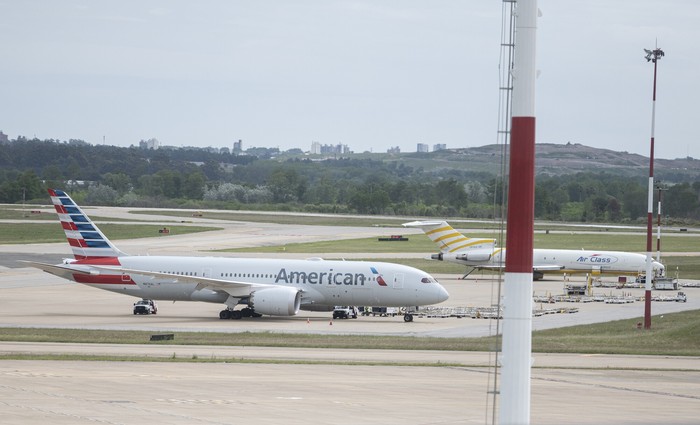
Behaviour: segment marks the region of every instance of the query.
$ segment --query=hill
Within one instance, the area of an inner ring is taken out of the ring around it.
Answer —
[[[638,154],[591,147],[579,144],[562,144],[540,143],[536,145],[536,174],[553,176],[583,172],[606,172],[611,174],[629,177],[641,177],[648,176],[649,158]],[[502,146],[493,144],[478,147],[450,149],[428,153],[412,153],[394,157],[394,160],[406,161],[406,165],[423,168],[427,170],[450,168],[468,169],[472,171],[495,173],[500,167]],[[676,159],[655,159],[655,175],[662,180],[675,183],[696,181],[700,175],[700,160],[688,157]]]

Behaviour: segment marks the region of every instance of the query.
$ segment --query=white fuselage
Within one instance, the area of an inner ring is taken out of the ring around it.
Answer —
[[[200,301],[222,303],[230,296],[246,298],[250,291],[249,287],[241,288],[240,296],[236,295],[235,290],[227,292],[198,287],[197,277],[250,284],[274,285],[297,289],[302,292],[302,308],[312,306],[352,305],[365,306],[415,306],[439,303],[447,299],[448,295],[444,288],[429,274],[408,266],[377,262],[347,261],[230,258],[201,257],[135,256],[118,257],[119,264],[125,269],[174,274],[187,277],[132,275],[115,270],[111,277],[102,275],[98,278],[76,275],[73,280],[99,288],[148,299]]]
[[[646,265],[646,258],[645,254],[616,251],[569,250],[558,249],[533,249],[533,270],[543,273],[570,273],[633,274],[644,273]],[[505,249],[487,250],[472,250],[464,252],[450,253],[443,253],[443,260],[450,261],[474,267],[502,267],[505,263],[506,253]],[[664,266],[654,260],[653,267],[659,274],[663,274]]]

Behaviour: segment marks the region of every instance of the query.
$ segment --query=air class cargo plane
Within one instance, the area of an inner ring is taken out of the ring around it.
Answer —
[[[533,276],[535,280],[543,279],[544,274],[550,273],[563,274],[589,273],[594,274],[614,274],[619,275],[643,273],[646,269],[646,255],[626,252],[554,249],[533,249]],[[457,231],[444,221],[416,221],[403,224],[403,226],[420,228],[440,249],[440,253],[431,255],[432,259],[454,262],[465,265],[472,268],[465,276],[478,269],[499,270],[505,266],[506,250],[502,248],[497,248],[495,239],[488,239],[470,238]],[[655,276],[664,276],[664,267],[661,263],[654,261],[652,265]]]
[[[57,276],[93,287],[147,299],[181,301],[200,301],[225,304],[226,308],[219,313],[220,319],[239,319],[243,317],[266,315],[281,316],[294,316],[301,310],[316,311],[331,311],[335,305],[384,306],[404,307],[436,304],[448,299],[448,293],[435,279],[425,272],[408,266],[378,262],[275,259],[224,258],[169,256],[130,256],[117,249],[72,199],[62,190],[48,190],[75,258],[55,265],[33,262],[26,262],[30,265]],[[408,312],[403,319],[409,323],[414,318]],[[240,304],[246,306],[241,309],[233,309]]]

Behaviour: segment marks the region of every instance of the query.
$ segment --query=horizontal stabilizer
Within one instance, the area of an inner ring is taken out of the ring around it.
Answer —
[[[60,276],[66,274],[75,274],[75,273],[87,275],[97,275],[100,273],[98,271],[88,267],[80,267],[68,265],[61,264],[59,265],[55,265],[37,262],[22,260],[18,260],[18,261],[52,274],[58,275]]]
[[[447,223],[443,221],[415,221],[411,222],[402,224],[402,226],[407,227],[416,227],[420,228],[427,227],[431,227],[438,226],[447,225]]]

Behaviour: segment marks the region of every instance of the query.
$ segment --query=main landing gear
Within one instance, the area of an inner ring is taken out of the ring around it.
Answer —
[[[219,319],[226,320],[231,319],[235,320],[239,320],[245,317],[260,317],[263,315],[256,312],[252,309],[248,307],[239,310],[225,309],[219,312]]]
[[[406,313],[404,316],[404,321],[407,322],[412,322],[413,320],[413,315],[409,313]]]

